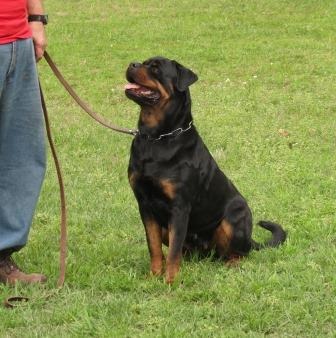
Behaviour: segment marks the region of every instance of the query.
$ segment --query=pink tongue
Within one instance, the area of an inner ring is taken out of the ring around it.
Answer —
[[[135,83],[129,83],[125,85],[125,90],[130,89],[139,89],[141,86]]]

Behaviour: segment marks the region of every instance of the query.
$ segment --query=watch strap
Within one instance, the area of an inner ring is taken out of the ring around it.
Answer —
[[[28,22],[42,22],[45,26],[48,22],[48,15],[44,14],[45,15],[28,15]]]

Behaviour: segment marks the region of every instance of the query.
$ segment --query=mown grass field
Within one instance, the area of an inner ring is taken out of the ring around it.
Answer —
[[[175,285],[168,287],[162,279],[149,276],[149,262],[144,232],[126,174],[131,137],[114,133],[98,125],[81,111],[60,86],[43,60],[39,68],[49,110],[54,136],[64,172],[69,214],[69,247],[66,286],[57,291],[59,215],[58,187],[53,163],[50,154],[47,174],[28,245],[16,258],[24,270],[45,272],[50,278],[45,287],[0,287],[0,300],[15,293],[31,296],[29,304],[14,310],[0,309],[0,337],[261,337],[335,337],[336,333],[336,216],[336,124],[335,1],[288,0],[152,1],[120,1],[86,0],[66,1],[46,0],[45,5],[50,16],[48,50],[69,81],[93,108],[115,123],[129,128],[136,127],[138,107],[124,96],[125,70],[129,62],[159,55],[175,59],[194,70],[199,76],[199,81],[191,87],[195,124],[218,163],[249,201],[256,220],[269,219],[281,223],[288,232],[288,241],[279,249],[254,252],[236,268],[229,268],[218,262],[194,259],[183,262],[181,275]],[[265,231],[255,228],[254,237],[259,240],[265,239]]]

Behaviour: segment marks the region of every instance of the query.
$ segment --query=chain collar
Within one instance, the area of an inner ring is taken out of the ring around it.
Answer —
[[[141,134],[139,130],[136,132],[135,136],[139,135],[149,141],[158,141],[164,138],[169,137],[176,137],[185,132],[191,129],[193,121],[190,121],[187,128],[183,129],[182,127],[176,129],[171,132],[159,135],[157,138],[153,138],[150,136],[146,134]]]

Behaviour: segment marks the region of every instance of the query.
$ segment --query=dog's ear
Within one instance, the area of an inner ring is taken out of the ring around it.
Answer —
[[[190,70],[175,61],[172,62],[176,65],[177,76],[175,84],[175,85],[178,91],[182,92],[184,91],[191,85],[198,80],[198,79],[197,75]]]

